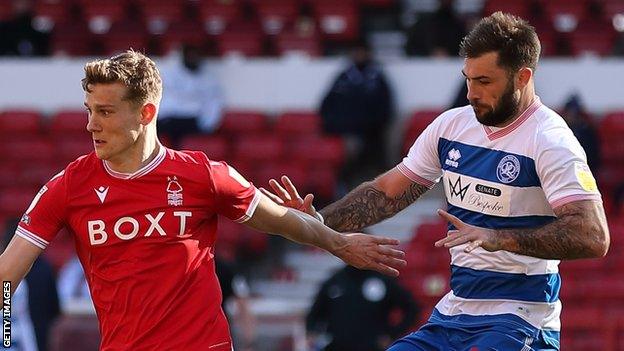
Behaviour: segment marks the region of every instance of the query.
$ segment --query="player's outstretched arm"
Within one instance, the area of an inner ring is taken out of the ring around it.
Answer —
[[[329,205],[320,211],[326,225],[333,229],[341,232],[352,231],[357,231],[393,216],[414,202],[430,188],[414,182],[400,172],[396,167],[370,181],[363,183],[350,192],[341,199]],[[309,194],[302,200],[292,185],[286,177],[282,177],[283,186],[274,180],[269,183],[275,192],[271,198],[275,201],[285,206],[299,209],[312,215],[316,214],[311,206],[312,198]],[[264,189],[265,194],[270,194]]]
[[[449,233],[448,237],[436,242],[436,246],[451,247],[468,243],[464,251],[469,252],[480,246],[489,251],[504,250],[524,255],[547,259],[556,259],[563,260],[567,259],[594,258],[606,256],[610,242],[610,236],[603,207],[600,202],[588,200],[570,202],[559,207],[554,210],[557,220],[538,228],[501,229],[497,230],[480,228],[466,224],[457,218],[444,211],[439,210],[439,214],[455,226],[458,230]]]
[[[40,255],[43,250],[18,235],[15,235],[5,250],[0,256],[0,279],[2,282],[9,281],[11,282],[11,294],[14,292],[18,285],[28,272],[32,266],[36,258]]]
[[[331,253],[341,259],[346,263],[360,269],[374,270],[390,276],[398,276],[400,268],[406,265],[404,252],[391,247],[399,244],[399,240],[388,238],[358,233],[352,234],[341,234],[329,228],[316,219],[307,214],[300,211],[278,205],[262,194],[259,203],[251,218],[245,224],[259,231],[277,234],[295,242],[317,246]]]

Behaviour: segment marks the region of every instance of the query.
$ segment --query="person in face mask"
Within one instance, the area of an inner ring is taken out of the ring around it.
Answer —
[[[344,137],[350,145],[352,150],[341,173],[341,181],[349,188],[349,184],[355,184],[375,174],[386,167],[385,150],[386,144],[386,132],[393,119],[394,109],[391,91],[386,78],[380,66],[372,60],[370,53],[365,43],[359,43],[352,48],[349,66],[337,76],[334,82],[321,103],[320,112],[324,132]]]
[[[216,78],[207,71],[203,64],[201,50],[197,47],[189,45],[184,45],[181,52],[181,60],[177,63],[166,68],[162,71],[164,90],[168,92],[163,98],[160,108],[158,127],[160,133],[167,138],[173,147],[178,147],[184,136],[201,133],[210,133],[217,129],[220,123],[222,115],[223,99],[220,85]]]

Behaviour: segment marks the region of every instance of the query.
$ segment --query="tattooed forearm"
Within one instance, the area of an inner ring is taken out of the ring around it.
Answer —
[[[413,182],[404,192],[393,198],[387,196],[385,193],[374,186],[374,182],[367,182],[362,184],[341,199],[320,211],[325,220],[325,224],[331,228],[338,231],[356,231],[381,221],[396,214],[415,201],[429,189],[424,186]]]
[[[551,223],[536,229],[514,229],[498,230],[498,237],[506,243],[502,244],[506,250],[524,255],[548,259],[570,259],[600,257],[605,255],[609,246],[609,234],[603,209],[600,203],[592,201],[578,201],[561,206],[556,211],[557,219]]]

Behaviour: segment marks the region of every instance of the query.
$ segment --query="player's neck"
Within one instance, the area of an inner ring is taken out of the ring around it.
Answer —
[[[515,116],[504,123],[495,127],[502,128],[506,127],[511,124],[519,118],[529,107],[534,102],[536,98],[534,86],[531,83],[521,90],[520,100],[517,111]]]
[[[114,171],[121,173],[132,174],[151,162],[159,153],[162,146],[155,135],[151,136],[150,133],[144,138],[137,140],[134,146],[127,150],[127,153],[117,159],[110,159],[105,161],[108,167]]]

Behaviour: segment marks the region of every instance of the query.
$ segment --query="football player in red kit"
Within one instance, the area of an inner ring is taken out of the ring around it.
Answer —
[[[357,268],[375,270],[395,277],[405,264],[403,252],[392,248],[399,243],[393,239],[362,234],[341,234],[330,229],[309,215],[275,204],[225,162],[212,160],[201,151],[174,151],[160,144],[156,133],[156,119],[162,92],[162,83],[155,62],[140,53],[130,51],[107,59],[87,63],[82,84],[89,116],[86,128],[92,136],[95,151],[74,161],[42,187],[23,216],[13,240],[0,258],[0,280],[12,282],[13,291],[27,272],[35,259],[53,239],[60,228],[65,227],[73,234],[77,252],[84,269],[100,324],[101,350],[232,350],[232,344],[227,322],[221,309],[221,293],[216,277],[213,257],[217,230],[217,215],[222,215],[262,232],[276,233],[296,242],[313,245],[326,250]]]

